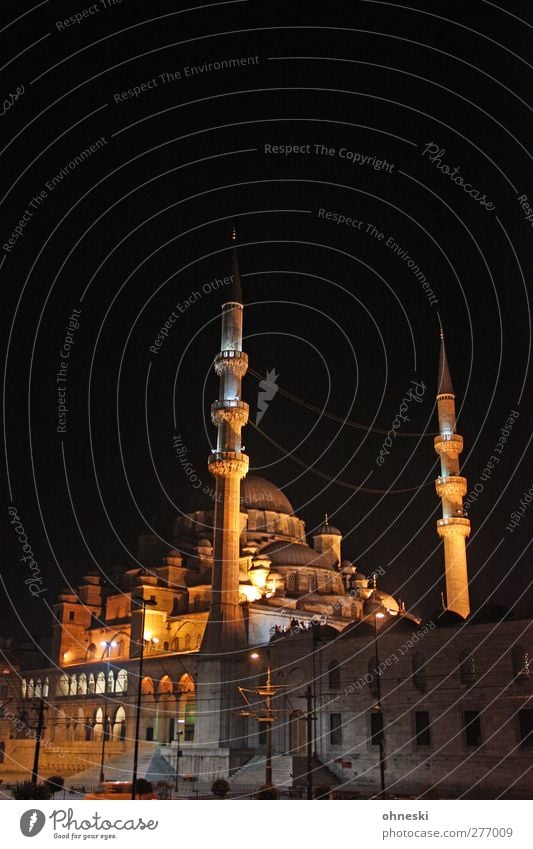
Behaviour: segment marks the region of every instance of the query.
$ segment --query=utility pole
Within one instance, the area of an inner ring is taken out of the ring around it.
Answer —
[[[39,700],[38,718],[35,749],[33,767],[31,781],[32,786],[36,786],[38,778],[41,739],[44,728],[44,700],[41,696]]]
[[[306,716],[307,730],[306,753],[306,785],[307,791],[306,798],[309,800],[313,799],[313,776],[312,767],[313,745],[313,723],[315,719],[313,708],[313,693],[309,683],[306,690],[306,701],[307,711]]]
[[[133,768],[131,799],[135,801],[137,789],[137,779],[138,761],[141,707],[144,652],[144,638],[146,611],[146,606],[156,606],[156,601],[142,597],[137,597],[133,599],[142,609],[141,618],[140,647],[136,709],[135,734],[134,745]]]

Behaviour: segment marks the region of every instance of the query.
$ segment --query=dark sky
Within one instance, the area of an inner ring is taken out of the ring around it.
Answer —
[[[80,3],[9,3],[2,13],[2,265],[6,348],[4,392],[8,481],[4,499],[8,546],[3,565],[3,626],[41,634],[49,621],[47,606],[61,587],[97,565],[106,575],[135,562],[135,535],[153,528],[167,540],[171,520],[196,495],[173,452],[172,437],[179,432],[202,485],[211,483],[205,465],[215,434],[207,415],[218,388],[210,363],[219,346],[219,311],[224,292],[212,284],[229,273],[230,228],[236,224],[245,299],[245,347],[251,358],[244,394],[255,422],[260,378],[274,368],[279,388],[257,429],[249,424],[244,439],[253,469],[282,487],[311,531],[327,511],[345,535],[344,551],[364,572],[383,567],[381,585],[422,615],[439,607],[444,557],[435,530],[439,507],[433,483],[437,468],[432,444],[440,321],[444,327],[459,411],[458,431],[464,436],[463,472],[479,496],[470,508],[472,531],[468,552],[474,611],[489,600],[531,613],[530,490],[531,332],[526,276],[531,257],[533,195],[527,128],[529,4],[474,2],[231,2],[200,5],[183,12],[171,0]],[[381,468],[375,460],[413,382],[422,387],[420,404],[410,398],[407,415]],[[25,530],[42,591],[33,598],[25,582],[32,574],[10,521],[15,511]],[[518,413],[497,464],[484,473],[512,410]],[[179,315],[156,355],[150,349],[173,309]],[[61,355],[71,315],[78,316],[67,361]],[[59,387],[68,411],[58,432]]]

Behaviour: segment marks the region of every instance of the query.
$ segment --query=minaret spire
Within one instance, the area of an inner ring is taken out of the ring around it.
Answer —
[[[463,438],[455,432],[456,428],[455,396],[447,359],[442,327],[440,333],[441,342],[440,349],[437,400],[439,427],[439,434],[434,441],[435,449],[441,460],[441,474],[436,481],[436,491],[442,502],[442,518],[437,521],[437,533],[444,541],[444,549],[447,609],[455,612],[466,619],[470,612],[466,550],[466,539],[470,533],[470,522],[463,509],[463,498],[467,492],[467,479],[459,475],[459,456],[463,449]]]
[[[216,482],[215,497],[212,596],[212,604],[201,651],[210,654],[222,654],[238,651],[246,646],[244,619],[239,600],[239,568],[241,521],[240,506],[240,481],[248,472],[249,458],[242,450],[241,429],[248,422],[249,406],[241,400],[242,379],[248,368],[248,357],[242,350],[243,310],[237,252],[235,245],[232,250],[234,272],[231,292],[222,307],[221,348],[214,361],[214,368],[219,380],[219,399],[211,405],[211,418],[218,431],[216,451],[209,456],[208,467]],[[231,239],[235,242],[235,227]]]
[[[440,334],[441,343],[440,346],[439,369],[437,397],[443,394],[454,394],[453,386],[449,369],[446,353],[443,329],[441,327]]]

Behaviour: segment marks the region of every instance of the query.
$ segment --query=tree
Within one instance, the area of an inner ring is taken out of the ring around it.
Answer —
[[[45,782],[34,786],[31,781],[25,781],[16,783],[12,793],[13,798],[17,800],[45,800],[50,799],[51,793],[49,788]]]
[[[225,779],[219,778],[214,781],[211,788],[211,791],[213,795],[220,799],[225,799],[229,792],[230,788],[228,783]]]
[[[61,776],[54,776],[56,775],[47,777],[44,783],[48,788],[53,799],[56,793],[60,792],[64,787],[65,779]]]

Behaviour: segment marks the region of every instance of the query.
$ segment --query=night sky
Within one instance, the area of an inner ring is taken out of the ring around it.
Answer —
[[[252,415],[243,437],[253,473],[266,476],[283,489],[311,533],[326,512],[344,534],[344,554],[366,573],[381,567],[380,585],[422,616],[437,610],[444,585],[443,551],[434,526],[440,509],[433,482],[437,473],[435,396],[441,323],[457,398],[458,431],[466,440],[461,469],[477,499],[468,507],[473,530],[467,549],[473,611],[498,603],[518,616],[532,613],[530,534],[531,328],[527,284],[533,225],[533,197],[527,129],[529,3],[470,2],[235,2],[199,4],[180,12],[171,0],[105,0],[85,5],[81,2],[9,3],[2,11],[2,222],[0,262],[4,308],[5,518],[7,541],[3,563],[2,630],[42,638],[56,592],[95,567],[112,583],[114,573],[135,563],[137,534],[155,531],[168,542],[172,519],[199,495],[176,459],[172,438],[179,433],[198,480],[208,486],[207,457],[216,437],[208,410],[218,391],[211,360],[219,348],[219,313],[231,267],[231,228],[236,225],[245,304],[245,348],[251,360],[243,391]],[[258,426],[254,427],[261,381],[274,371],[278,388]],[[376,461],[403,402],[405,417],[381,466]],[[508,434],[498,461],[487,468],[503,429]],[[158,335],[174,310],[178,316],[163,338]],[[15,525],[24,527],[28,549],[16,538]]]

